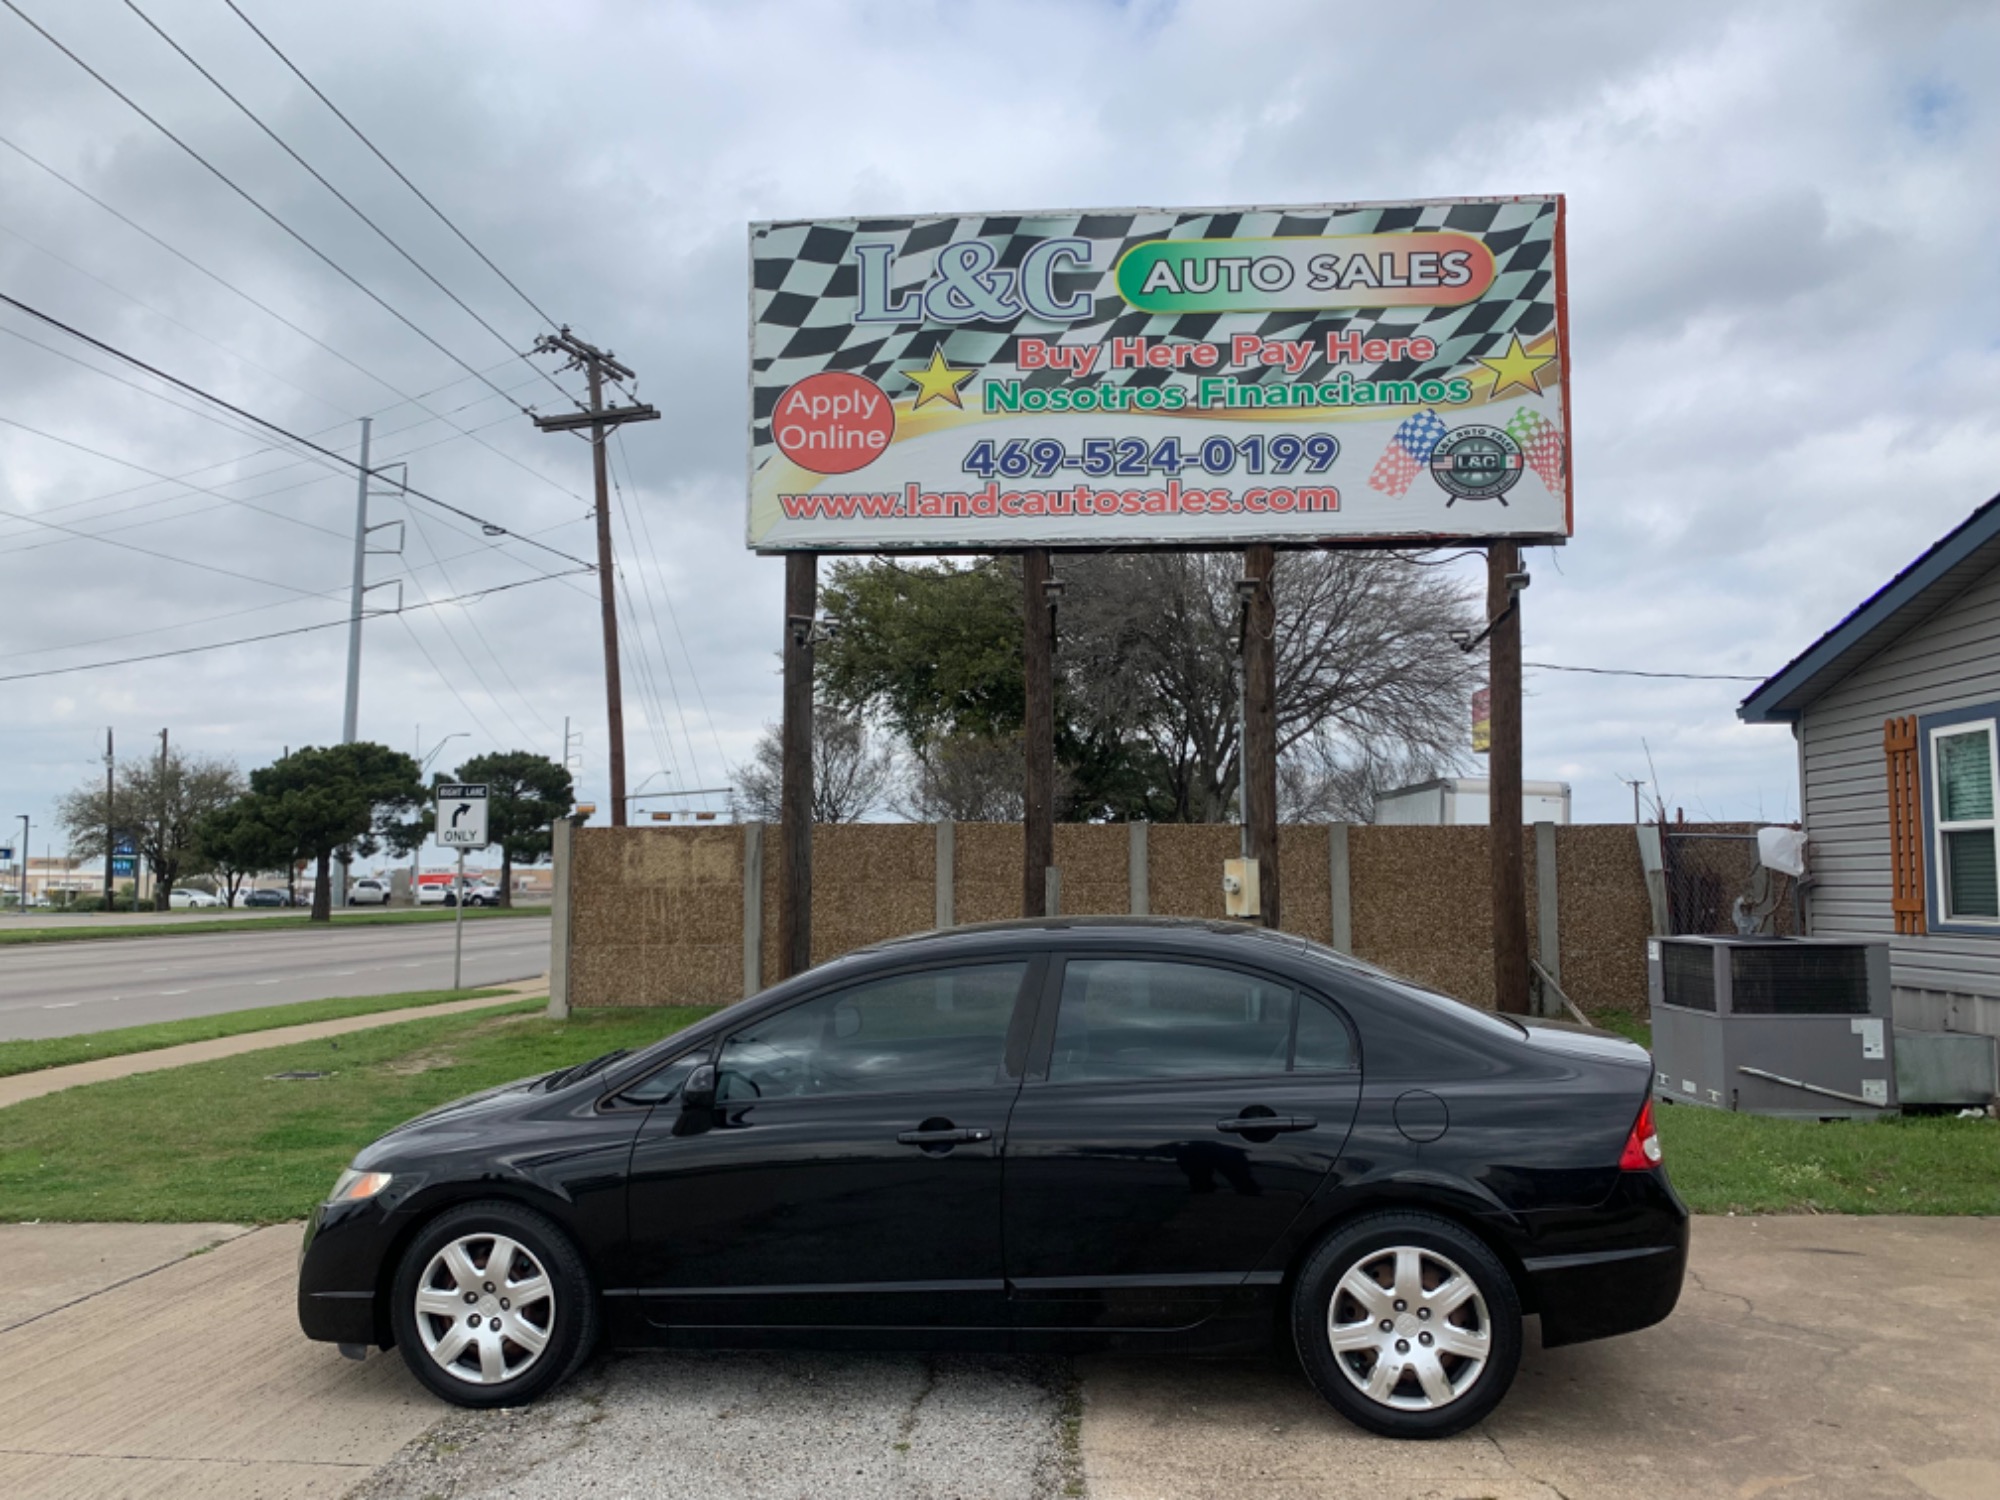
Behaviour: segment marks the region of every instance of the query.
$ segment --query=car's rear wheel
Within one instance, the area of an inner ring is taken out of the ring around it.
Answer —
[[[391,1310],[397,1342],[412,1373],[433,1392],[462,1407],[522,1405],[546,1392],[586,1358],[596,1339],[598,1320],[594,1293],[580,1255],[559,1227],[543,1215],[510,1202],[470,1203],[441,1215],[413,1239],[397,1269]]]
[[[1359,1426],[1394,1438],[1437,1438],[1463,1431],[1488,1415],[1507,1392],[1519,1364],[1522,1336],[1519,1296],[1504,1266],[1481,1240],[1447,1218],[1416,1212],[1387,1212],[1363,1216],[1339,1228],[1310,1256],[1295,1285],[1292,1304],[1293,1338],[1308,1377],[1329,1403]]]

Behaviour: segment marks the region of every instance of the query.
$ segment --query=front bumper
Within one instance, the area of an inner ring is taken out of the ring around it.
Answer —
[[[1554,1347],[1636,1331],[1664,1320],[1677,1304],[1686,1272],[1690,1233],[1689,1214],[1662,1171],[1624,1173],[1611,1202],[1598,1211],[1616,1227],[1596,1244],[1548,1244],[1522,1256],[1528,1304],[1540,1312],[1543,1347]]]
[[[339,1344],[392,1346],[393,1340],[382,1295],[382,1279],[395,1234],[388,1215],[371,1202],[317,1205],[309,1216],[300,1254],[297,1297],[299,1322],[308,1339]]]

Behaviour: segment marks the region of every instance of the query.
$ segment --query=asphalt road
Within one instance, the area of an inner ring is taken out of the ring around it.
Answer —
[[[451,984],[453,931],[450,922],[322,930],[288,930],[28,945],[0,950],[0,1040],[41,1038],[222,1013],[284,1002],[446,988]],[[464,928],[464,982],[469,986],[536,977],[548,969],[550,928],[547,918],[525,917],[467,921]]]

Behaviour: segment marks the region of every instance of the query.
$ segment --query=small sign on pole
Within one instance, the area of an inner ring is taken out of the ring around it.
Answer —
[[[489,845],[488,828],[489,787],[485,784],[439,784],[435,794],[435,835],[440,846],[457,851],[457,867],[452,900],[454,907],[454,959],[452,988],[462,988],[463,915],[465,906],[464,855],[468,848],[484,849]]]
[[[488,828],[489,787],[484,784],[439,784],[435,793],[435,835],[440,846],[449,849],[484,849],[489,845]]]

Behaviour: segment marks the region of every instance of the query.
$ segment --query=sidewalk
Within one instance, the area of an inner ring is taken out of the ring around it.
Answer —
[[[271,1029],[14,1075],[0,1078],[0,1108],[73,1087],[277,1047],[403,1022],[446,1016],[506,1005],[547,993],[547,977],[492,987],[498,992],[492,996],[366,1014],[340,1019]]]
[[[0,1225],[0,1259],[21,1269],[28,1282],[0,1316],[0,1494],[51,1500],[107,1496],[221,1500],[332,1500],[344,1494],[436,1421],[444,1409],[417,1386],[394,1356],[356,1363],[302,1337],[293,1309],[299,1225],[244,1231],[234,1226]]]

